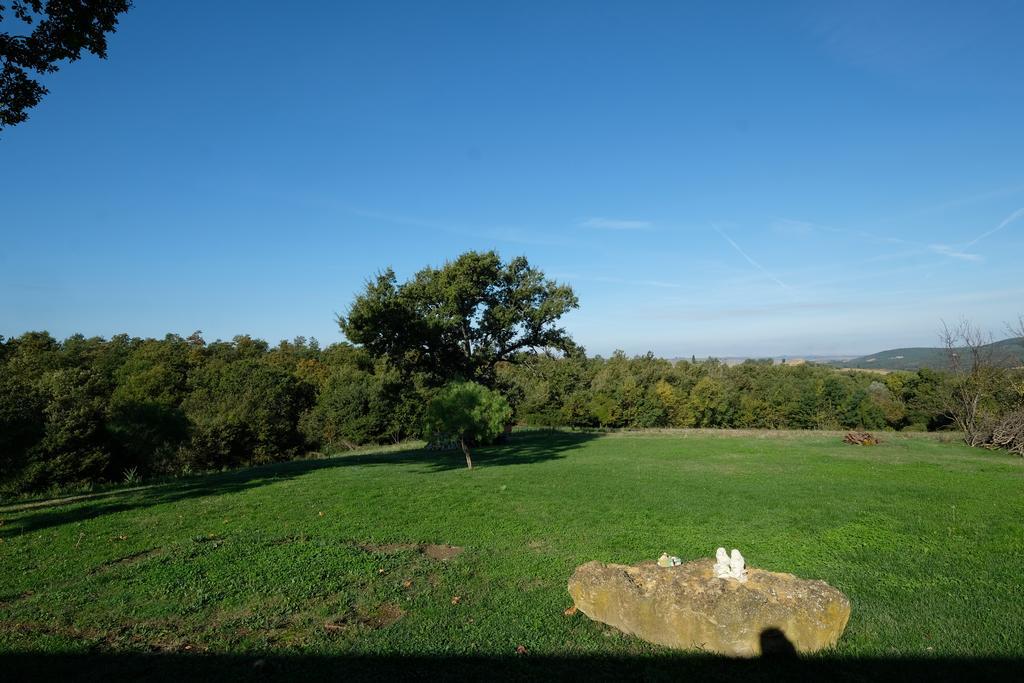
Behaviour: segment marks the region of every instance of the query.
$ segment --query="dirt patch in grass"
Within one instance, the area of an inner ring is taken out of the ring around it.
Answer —
[[[110,571],[123,566],[133,565],[155,556],[162,552],[162,548],[156,547],[141,551],[119,558],[105,562],[93,568],[89,573],[96,574]]]
[[[417,544],[409,543],[393,543],[389,544],[358,544],[358,547],[366,552],[377,554],[391,554],[404,551],[413,550],[417,550],[421,547]]]
[[[15,594],[0,595],[0,608],[8,607],[9,606],[24,599],[31,597],[35,593],[32,591],[23,591],[23,592]]]
[[[115,652],[127,649],[164,653],[191,652],[201,652],[207,650],[206,646],[187,640],[186,627],[177,620],[151,622],[126,623],[121,626],[110,628],[84,627],[69,623],[47,623],[34,621],[20,622],[0,622],[0,631],[36,637],[43,636],[66,638],[88,644],[91,650],[101,652]],[[158,627],[163,635],[155,636],[147,630]]]
[[[533,578],[528,578],[520,579],[517,583],[518,590],[525,592],[530,592],[547,586],[547,582],[540,578],[535,577]]]
[[[420,550],[426,556],[435,560],[446,561],[459,555],[465,550],[462,547],[449,545],[431,545],[423,545]]]
[[[70,624],[54,624],[31,621],[20,621],[18,622],[0,622],[0,630],[7,632],[35,636],[39,635],[63,637],[76,640],[91,641],[103,641],[107,636],[106,632],[97,628],[80,628]]]
[[[303,543],[308,540],[308,536],[305,534],[301,534],[297,535],[289,535],[273,539],[268,542],[269,545],[274,546],[285,545],[295,543]]]
[[[464,547],[445,544],[390,543],[392,544],[358,544],[358,547],[366,552],[377,554],[390,554],[414,550],[433,560],[446,561],[459,555],[464,551]]]
[[[223,541],[225,537],[218,535],[212,533],[211,534],[195,536],[192,540],[196,543],[218,543]]]
[[[343,632],[356,627],[361,627],[366,629],[375,630],[389,627],[403,617],[406,613],[399,606],[393,603],[384,603],[371,610],[352,610],[327,620],[324,624],[324,629],[329,632]]]

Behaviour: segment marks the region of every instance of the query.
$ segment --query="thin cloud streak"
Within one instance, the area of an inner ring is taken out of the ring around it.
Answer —
[[[969,247],[997,232],[1002,230],[1023,216],[1024,216],[1024,207],[1022,207],[1013,212],[996,227],[978,236],[974,239],[963,246]]]
[[[1014,195],[1024,191],[1024,185],[1017,185],[959,198],[919,209],[905,214],[905,216],[916,216],[934,213],[942,213],[949,210],[995,199]]]
[[[737,243],[722,230],[716,224],[712,223],[713,229],[717,232],[750,264],[774,282],[787,291],[792,292],[791,288],[766,269],[741,249]]]
[[[949,245],[941,244],[932,244],[927,248],[933,252],[945,256],[971,262],[980,262],[984,260],[982,256],[978,254],[969,253],[961,251]]]
[[[644,317],[653,320],[697,320],[706,321],[735,319],[733,318],[746,319],[752,317],[774,317],[820,311],[832,312],[866,308],[868,304],[839,301],[816,301],[812,302],[783,303],[758,306],[701,308],[697,307],[687,307],[676,309],[646,309]]]
[[[682,287],[680,284],[671,282],[654,280],[636,280],[606,276],[589,276],[573,275],[569,276],[562,274],[561,279],[594,282],[612,284],[616,284],[639,287],[649,287],[671,289],[678,289]],[[555,277],[559,277],[556,273]]]
[[[632,220],[614,219],[598,217],[593,217],[580,222],[578,225],[582,227],[612,230],[644,230],[652,227],[652,223],[648,221],[638,220]]]
[[[540,235],[522,228],[498,226],[483,226],[473,229],[420,218],[346,207],[345,209],[349,214],[364,218],[406,226],[446,232],[464,237],[483,237],[500,242],[537,246],[572,246],[570,241],[547,235]]]
[[[850,236],[881,243],[892,244],[913,244],[901,238],[879,235],[865,231],[846,228],[842,228],[787,218],[778,218],[773,223],[773,228],[790,236],[805,236],[810,235],[817,231]]]

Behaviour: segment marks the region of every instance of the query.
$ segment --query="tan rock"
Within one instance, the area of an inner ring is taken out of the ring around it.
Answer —
[[[713,559],[702,559],[671,567],[660,567],[653,561],[631,566],[590,562],[577,568],[567,586],[576,606],[589,617],[650,642],[675,648],[707,651],[725,655],[746,657],[790,651],[812,652],[835,644],[845,629],[850,613],[850,602],[843,593],[822,581],[801,579],[791,574],[770,572],[747,566],[745,582],[715,576]]]

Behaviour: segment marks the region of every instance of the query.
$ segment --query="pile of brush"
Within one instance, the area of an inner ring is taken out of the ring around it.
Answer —
[[[844,437],[843,441],[848,444],[866,446],[871,446],[879,444],[880,440],[870,433],[864,432],[849,432]]]

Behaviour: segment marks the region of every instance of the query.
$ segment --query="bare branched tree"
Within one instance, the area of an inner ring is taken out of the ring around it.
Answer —
[[[1024,361],[1018,360],[1014,365],[1013,372],[1010,373],[1010,380],[1012,388],[1017,394],[1022,404],[1024,404]],[[1024,314],[1020,314],[1016,323],[1007,324],[1007,331],[1012,338],[1018,338],[1024,346]]]
[[[952,376],[950,390],[946,396],[946,412],[963,434],[966,442],[972,446],[981,446],[991,442],[994,417],[986,408],[998,383],[1000,369],[994,361],[990,336],[963,318],[957,323],[951,327],[943,321],[941,340],[946,351],[950,370]]]
[[[964,435],[965,442],[970,445],[1005,449],[1024,457],[1024,369],[1021,365],[1020,351],[1012,344],[993,345],[991,337],[966,320],[962,320],[952,327],[944,323],[941,335],[942,342],[946,350],[951,377],[949,389],[945,395],[945,411]],[[1024,341],[1024,314],[1006,328],[1010,336]]]
[[[992,441],[993,445],[1024,457],[1024,368],[1019,358],[1007,372],[1008,383],[1011,390],[1009,400],[1013,402],[1012,406],[1000,419],[993,430]],[[1007,325],[1007,331],[1011,337],[1019,338],[1024,345],[1024,315],[1020,315],[1016,323]]]

